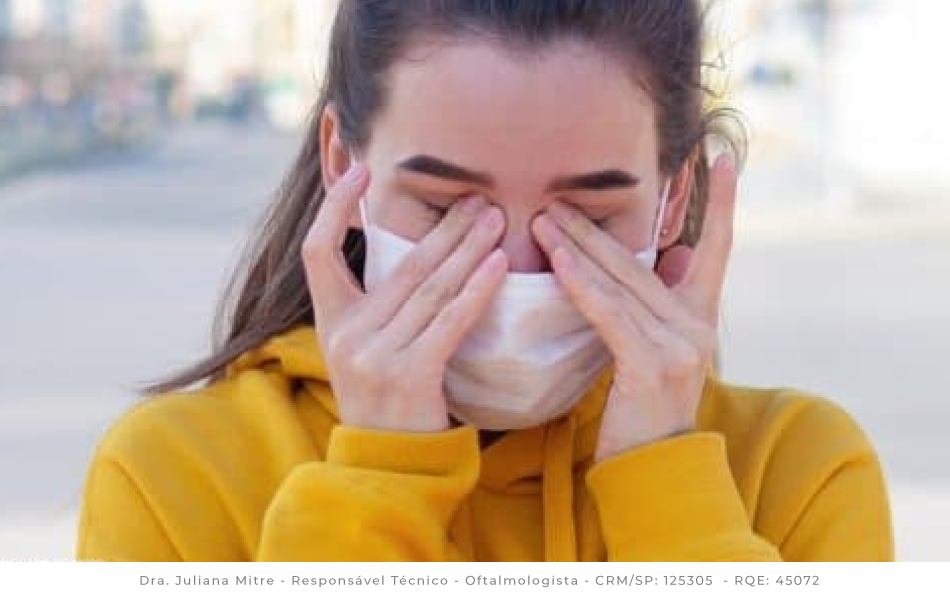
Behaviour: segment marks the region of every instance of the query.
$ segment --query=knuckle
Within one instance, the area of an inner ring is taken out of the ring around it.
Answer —
[[[472,322],[477,318],[476,313],[468,308],[465,303],[458,299],[451,302],[434,316],[423,341],[414,348],[415,360],[410,360],[410,364],[416,365],[411,372],[425,378],[431,376],[426,372],[431,369],[442,369],[456,347],[455,341],[460,337],[461,333],[469,329]]]
[[[611,316],[616,318],[625,317],[627,312],[621,307],[621,299],[623,296],[614,284],[600,277],[594,277],[589,279],[592,289],[596,290],[596,296],[606,305],[605,310],[609,311]]]
[[[464,326],[472,319],[473,311],[465,310],[464,303],[460,301],[451,301],[433,318],[433,329],[445,335],[445,333]]]
[[[629,317],[623,309],[619,305],[619,303],[607,300],[602,296],[594,302],[599,306],[599,313],[602,315],[604,322],[618,325],[629,323]]]
[[[426,260],[418,252],[412,252],[402,262],[400,266],[400,275],[411,282],[417,282],[422,280],[428,275],[430,268]]]
[[[440,281],[430,279],[420,287],[417,293],[418,301],[425,306],[444,306],[453,295],[451,287]]]
[[[443,334],[447,326],[452,324],[454,319],[460,316],[455,306],[458,302],[451,301],[434,314],[430,324],[430,330]]]
[[[320,223],[315,223],[311,230],[304,240],[300,247],[300,256],[305,263],[319,262],[325,259],[330,253],[328,241],[330,236],[324,234]]]
[[[679,344],[671,351],[667,362],[669,375],[677,378],[693,372],[700,367],[703,361],[700,351],[696,348],[688,344]]]
[[[646,338],[655,344],[663,346],[666,343],[668,335],[661,327],[653,323],[649,323],[645,325],[642,325]]]

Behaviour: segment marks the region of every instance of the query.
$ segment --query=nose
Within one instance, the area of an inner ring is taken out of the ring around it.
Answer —
[[[531,231],[531,223],[536,215],[526,215],[522,217],[508,213],[506,217],[506,227],[504,235],[499,246],[507,255],[509,262],[509,272],[516,273],[546,273],[552,270],[548,256],[536,241]]]

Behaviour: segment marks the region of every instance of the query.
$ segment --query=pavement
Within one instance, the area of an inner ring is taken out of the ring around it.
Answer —
[[[205,125],[172,131],[157,147],[120,157],[97,158],[53,172],[36,172],[0,187],[0,328],[7,342],[0,347],[0,558],[70,558],[79,496],[92,449],[105,427],[136,398],[136,386],[198,359],[207,345],[214,304],[243,239],[271,195],[297,147],[298,139],[259,128],[239,129],[224,125]],[[743,190],[724,311],[723,346],[725,378],[745,384],[795,386],[834,398],[858,419],[878,448],[890,482],[899,555],[902,560],[950,560],[950,440],[943,430],[950,419],[945,365],[950,345],[950,212],[939,203],[834,206],[803,196],[799,203],[768,201],[770,181]]]
[[[123,153],[130,149],[147,145],[152,141],[155,128],[144,118],[138,121],[140,125],[111,133],[95,130],[90,124],[68,120],[53,124],[35,122],[17,127],[0,123],[0,140],[5,140],[0,146],[0,184],[33,171],[48,171],[78,163],[84,163],[90,156]]]

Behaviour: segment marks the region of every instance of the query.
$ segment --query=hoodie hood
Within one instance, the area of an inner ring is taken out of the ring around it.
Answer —
[[[584,477],[593,462],[603,411],[613,375],[612,361],[602,372],[585,394],[566,415],[534,428],[510,431],[480,452],[479,487],[497,494],[539,496],[542,504],[543,514],[544,556],[546,561],[577,561],[577,518],[590,521],[588,530],[596,529],[597,515],[591,512],[589,503],[576,506],[576,479]],[[259,348],[243,355],[228,368],[227,377],[246,369],[263,369],[286,379],[302,392],[296,395],[300,416],[313,431],[311,420],[339,422],[336,403],[329,381],[328,374],[313,326],[299,326],[272,338]]]
[[[613,372],[611,365],[604,369],[593,385],[568,413],[553,421],[531,429],[509,431],[482,452],[482,466],[481,483],[494,491],[527,492],[538,486],[545,471],[545,463],[554,458],[561,458],[559,462],[568,461],[564,466],[571,468],[591,461],[595,450],[600,421]],[[249,369],[266,369],[302,385],[306,392],[298,401],[314,403],[338,421],[337,405],[330,386],[328,373],[313,326],[307,325],[294,328],[272,338],[260,347],[244,354],[228,367],[227,376]]]

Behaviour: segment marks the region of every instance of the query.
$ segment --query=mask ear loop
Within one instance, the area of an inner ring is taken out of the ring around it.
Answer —
[[[661,234],[663,221],[665,217],[671,187],[672,179],[668,179],[664,187],[664,189],[658,209],[658,214],[654,223],[651,244],[651,248],[659,250],[660,236]]]
[[[370,225],[368,218],[366,206],[366,199],[364,195],[358,202],[361,219],[364,229],[369,227]]]

